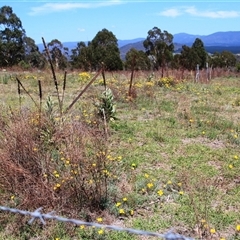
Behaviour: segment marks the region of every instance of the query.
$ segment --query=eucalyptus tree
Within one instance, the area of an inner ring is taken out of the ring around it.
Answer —
[[[88,50],[89,50],[85,42],[81,41],[82,42],[78,42],[76,48],[72,49],[71,51],[72,53],[70,57],[71,61],[71,64],[73,68],[85,69],[83,70],[87,71],[90,70],[91,66],[90,68],[91,64],[89,63],[88,54]]]
[[[198,62],[200,70],[201,69],[205,67],[206,66],[207,58],[207,53],[204,47],[204,44],[201,39],[198,38],[197,37],[192,45],[192,50],[196,53],[198,57]]]
[[[182,49],[180,57],[179,55],[180,65],[183,70],[195,70],[197,65],[198,64],[199,64],[201,59],[199,57],[196,51],[191,47],[189,47],[183,44]]]
[[[125,68],[128,70],[150,70],[151,64],[150,60],[146,54],[141,50],[139,51],[133,48],[132,48],[127,52],[126,57],[125,64]]]
[[[162,76],[163,78],[164,70],[172,59],[173,57],[174,46],[173,41],[173,35],[167,32],[166,30],[162,31],[158,27],[154,27],[154,28],[148,31],[148,35],[144,42],[143,41],[143,46],[145,47],[147,55],[152,56],[154,56],[151,58],[155,59],[155,67],[157,70],[160,66],[162,70]]]
[[[35,42],[32,38],[28,37],[24,37],[23,40],[25,54],[24,61],[27,64],[32,67],[39,68],[44,68],[45,64],[46,64],[46,60],[42,53],[40,52],[38,47],[35,43]]]
[[[118,46],[117,39],[114,34],[106,29],[102,29],[102,30],[98,32],[91,42],[90,46],[93,55],[92,64],[95,69],[96,69],[100,68],[103,63],[104,65],[106,70],[111,70],[109,71],[116,70],[120,70],[123,68],[123,64],[121,59],[120,56],[120,52]]]
[[[179,70],[177,69],[180,69],[181,65],[180,67],[180,56],[182,56],[178,53],[176,54],[175,55],[174,53],[173,58],[171,62],[171,68],[175,69]]]
[[[65,69],[68,65],[68,48],[65,48],[62,43],[58,40],[57,39],[53,39],[52,41],[47,44],[48,49],[52,60],[55,65],[56,69],[60,68],[61,69]]]
[[[237,59],[237,57],[232,53],[228,51],[223,51],[220,53],[221,52],[216,52],[212,55],[209,58],[209,63],[212,68],[229,68],[236,67]]]
[[[3,66],[12,66],[18,63],[22,60],[24,59],[25,52],[24,45],[24,40],[23,40],[26,35],[25,31],[23,28],[21,20],[17,16],[13,11],[11,7],[9,6],[4,6],[0,8],[0,65]]]

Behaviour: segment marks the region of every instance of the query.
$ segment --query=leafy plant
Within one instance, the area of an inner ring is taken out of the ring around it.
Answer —
[[[96,105],[98,109],[98,114],[101,118],[106,120],[108,122],[112,119],[116,119],[115,115],[116,113],[116,106],[114,102],[114,99],[112,91],[110,88],[106,88],[106,89],[102,94],[100,98],[100,102],[96,103]]]

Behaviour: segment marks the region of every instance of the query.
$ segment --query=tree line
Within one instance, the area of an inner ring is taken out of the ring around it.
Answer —
[[[161,69],[162,75],[167,68],[174,68],[182,71],[189,70],[195,70],[197,65],[201,69],[207,66],[224,68],[235,67],[237,62],[236,56],[230,52],[226,51],[219,53],[217,52],[210,56],[205,50],[204,45],[201,39],[197,37],[191,47],[184,45],[179,55],[174,53],[173,35],[166,30],[162,31],[159,27],[154,27],[148,31],[147,36],[143,43],[145,51],[139,51],[133,48],[127,52],[125,60],[121,60],[116,36],[110,31],[103,29],[97,33],[93,39],[86,44],[82,41],[78,42],[76,47],[70,51],[57,39],[54,39],[46,45],[50,54],[53,63],[57,69],[80,69],[86,71],[94,71],[98,69],[103,65],[107,71],[126,70],[157,70]],[[20,18],[15,14],[10,6],[2,6],[0,10],[0,67],[10,67],[18,65],[23,68],[33,68],[44,69],[48,63],[46,50],[40,51],[34,40],[26,35],[26,32],[23,27]]]

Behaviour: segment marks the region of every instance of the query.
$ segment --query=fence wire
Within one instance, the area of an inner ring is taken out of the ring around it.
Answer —
[[[9,212],[13,213],[17,213],[23,215],[27,215],[31,217],[32,217],[28,222],[28,224],[32,224],[35,220],[39,219],[42,224],[46,226],[46,223],[44,219],[51,219],[56,220],[61,222],[65,222],[72,223],[79,226],[83,225],[86,226],[94,227],[98,228],[107,229],[118,231],[123,231],[134,234],[141,235],[157,237],[168,240],[195,240],[192,238],[186,237],[177,233],[174,233],[171,231],[164,234],[159,234],[159,233],[140,230],[129,228],[124,228],[112,225],[107,225],[91,222],[85,222],[80,220],[61,217],[56,215],[52,212],[45,214],[41,213],[42,208],[38,208],[33,212],[22,210],[14,208],[4,207],[6,206],[0,206],[0,210]]]

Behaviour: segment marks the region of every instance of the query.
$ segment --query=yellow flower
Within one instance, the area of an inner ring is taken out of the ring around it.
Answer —
[[[182,195],[185,193],[183,191],[179,191],[179,194]]]
[[[117,206],[115,207],[118,207],[122,204],[119,202],[118,201],[115,205]]]
[[[86,227],[84,225],[80,225],[80,229],[84,229]]]
[[[99,222],[102,222],[104,220],[100,217],[96,219],[98,223]]]
[[[124,196],[123,201],[126,202],[127,200],[126,196],[125,198]]]
[[[13,194],[10,199],[13,200],[15,199],[15,196]]]
[[[130,215],[133,216],[134,215],[134,211],[132,210],[130,210]]]
[[[157,191],[157,194],[160,196],[164,195],[163,194],[163,192],[164,191],[161,190]]]
[[[172,185],[172,181],[170,180],[166,183],[170,185],[171,183]]]
[[[182,185],[182,183],[180,182],[177,184],[180,188]]]
[[[150,176],[146,173],[144,174],[145,178],[148,178]]]
[[[55,190],[59,188],[60,188],[61,185],[58,183],[56,185],[55,183],[54,190]]]
[[[89,181],[89,184],[93,184],[93,180],[91,178]]]
[[[147,186],[150,190],[153,186],[153,183],[148,183]]]
[[[231,169],[234,167],[232,166],[234,165],[230,164],[227,166]]]
[[[125,214],[125,213],[124,209],[119,209],[119,213],[121,214]]]
[[[240,233],[240,225],[239,223],[236,227],[236,231],[239,231]]]
[[[98,232],[99,235],[103,234],[104,232],[103,228],[102,230],[101,228]]]
[[[105,175],[110,175],[110,172],[109,171],[105,169],[104,171],[103,169],[103,173],[107,174]]]
[[[236,161],[238,158],[238,156],[236,155],[233,157]]]
[[[134,163],[131,164],[133,170],[134,169],[136,168],[136,164]]]
[[[211,228],[210,231],[211,234],[215,234],[216,232],[217,231],[213,228]]]

